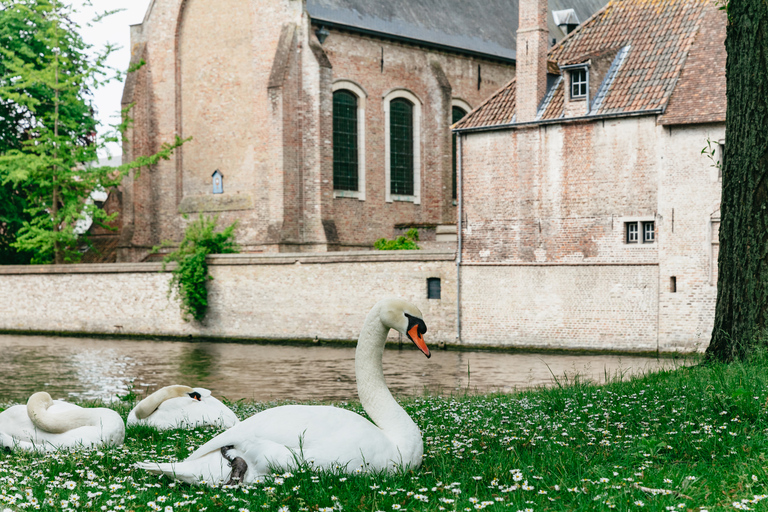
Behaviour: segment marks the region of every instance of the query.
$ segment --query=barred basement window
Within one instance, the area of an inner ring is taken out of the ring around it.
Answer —
[[[452,198],[457,200],[457,134],[452,132],[452,153],[453,157],[452,162]],[[465,116],[467,112],[462,108],[454,106],[452,109],[452,124],[457,122]]]
[[[408,100],[401,98],[396,98],[390,102],[390,176],[391,194],[404,195],[414,195],[414,162],[413,139],[413,104]]]
[[[357,96],[345,90],[339,90],[333,93],[333,174],[334,190],[358,191],[358,151]]]
[[[427,299],[441,299],[441,282],[440,278],[427,278]]]
[[[576,99],[585,98],[587,94],[587,69],[585,68],[570,69],[571,87],[571,99]]]

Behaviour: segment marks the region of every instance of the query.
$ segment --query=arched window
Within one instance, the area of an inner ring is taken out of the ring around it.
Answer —
[[[333,176],[334,190],[342,190],[355,191],[359,190],[358,173],[358,104],[357,97],[349,91],[341,89],[333,92]]]
[[[452,198],[457,200],[457,133],[452,133],[452,185]],[[460,120],[466,115],[467,111],[459,106],[452,106],[452,124],[454,124]]]
[[[386,202],[402,201],[420,204],[421,189],[420,185],[421,175],[421,101],[417,96],[408,90],[397,88],[386,93],[383,98],[383,108],[385,116],[385,181],[386,185],[385,198]]]
[[[413,104],[405,98],[396,98],[390,102],[390,179],[391,193],[397,195],[414,195],[414,190],[413,112]]]

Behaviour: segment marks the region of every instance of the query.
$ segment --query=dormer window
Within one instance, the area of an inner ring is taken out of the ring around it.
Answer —
[[[570,93],[571,99],[581,99],[586,98],[588,89],[588,70],[585,66],[584,68],[575,68],[570,70],[571,94]]]

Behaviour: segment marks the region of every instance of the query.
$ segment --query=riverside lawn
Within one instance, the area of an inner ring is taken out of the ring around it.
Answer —
[[[220,431],[214,428],[158,432],[147,427],[128,427],[124,446],[84,452],[44,455],[0,452],[0,510],[50,510],[259,511],[264,510],[284,512],[353,510],[374,511],[492,510],[531,511],[556,510],[744,510],[768,508],[765,461],[768,450],[767,398],[768,358],[763,355],[743,364],[680,367],[622,381],[618,377],[603,385],[592,385],[577,378],[561,379],[557,387],[503,395],[404,398],[404,407],[423,430],[425,455],[421,469],[390,475],[316,473],[300,466],[247,487],[211,488],[178,483],[132,468],[134,461],[177,461]],[[237,402],[230,405],[242,419],[275,404]],[[111,405],[125,417],[132,404],[118,402]],[[336,404],[363,413],[359,404]]]

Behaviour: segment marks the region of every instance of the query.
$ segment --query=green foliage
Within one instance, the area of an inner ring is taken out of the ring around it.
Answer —
[[[16,486],[20,492],[0,494],[0,509],[7,504],[20,510],[33,500],[56,509],[62,502],[79,503],[82,509],[114,508],[123,498],[131,510],[144,511],[174,504],[174,510],[276,510],[419,511],[460,510],[628,511],[766,510],[768,480],[765,459],[768,449],[768,361],[764,354],[755,353],[744,363],[677,366],[629,379],[615,374],[600,386],[572,376],[560,387],[508,394],[425,396],[403,400],[404,407],[420,428],[424,441],[424,458],[421,468],[394,472],[343,475],[335,471],[314,471],[303,465],[261,479],[250,485],[228,488],[175,483],[132,467],[136,461],[179,461],[221,431],[218,427],[161,431],[145,426],[128,426],[124,446],[93,450],[46,454],[0,453],[0,490]],[[228,404],[241,420],[279,403],[237,402]],[[132,404],[117,401],[108,404],[125,418]],[[340,406],[361,413],[359,402],[343,402]]]
[[[412,228],[406,232],[405,236],[399,236],[393,240],[388,240],[384,238],[379,239],[374,243],[374,247],[379,250],[418,250],[419,248],[416,243],[419,239],[418,229]]]
[[[170,284],[169,294],[175,292],[181,304],[183,318],[188,321],[191,317],[197,321],[203,321],[207,310],[208,300],[207,281],[213,279],[209,274],[206,259],[207,254],[215,254],[236,253],[240,251],[235,241],[234,232],[238,222],[235,222],[220,232],[215,232],[218,215],[213,217],[206,217],[201,213],[198,219],[189,224],[185,232],[184,237],[177,249],[164,257],[163,264],[164,270],[169,262],[177,262]],[[156,252],[161,248],[171,244],[165,241],[161,246],[155,247],[152,252]]]
[[[127,117],[114,134],[100,138],[96,136],[97,124],[91,98],[92,91],[120,74],[106,66],[105,60],[112,50],[109,46],[92,58],[87,57],[89,48],[78,34],[79,28],[72,20],[73,8],[54,0],[0,0],[0,258],[0,262],[64,263],[78,261],[83,240],[80,226],[89,217],[97,225],[107,228],[114,219],[88,199],[95,190],[107,190],[119,184],[128,172],[170,157],[172,150],[185,142],[177,137],[174,143],[163,145],[159,153],[118,166],[89,166],[97,159],[98,151],[108,143],[118,141],[129,122]]]

